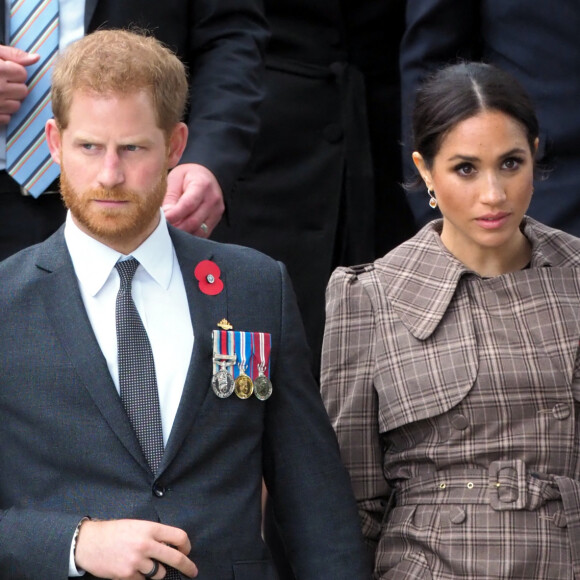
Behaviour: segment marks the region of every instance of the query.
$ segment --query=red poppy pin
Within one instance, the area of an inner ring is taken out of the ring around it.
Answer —
[[[196,267],[194,273],[196,279],[198,279],[200,291],[207,295],[217,295],[223,290],[224,286],[223,282],[220,278],[221,272],[217,264],[209,260],[202,260]]]

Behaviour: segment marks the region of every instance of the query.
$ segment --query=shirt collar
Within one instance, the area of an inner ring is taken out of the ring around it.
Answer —
[[[81,230],[74,222],[69,211],[67,216],[64,233],[66,244],[72,260],[74,269],[78,279],[89,295],[94,296],[100,291],[107,281],[117,261],[128,257],[98,241]],[[157,227],[147,239],[134,251],[130,255],[136,258],[144,269],[155,282],[165,289],[169,288],[174,266],[174,252],[166,221],[162,211],[160,211],[160,221]]]

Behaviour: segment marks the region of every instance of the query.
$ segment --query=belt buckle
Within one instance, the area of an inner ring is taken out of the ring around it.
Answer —
[[[527,500],[527,476],[525,463],[521,460],[512,460],[494,461],[489,465],[490,504],[493,509],[497,511],[520,510],[525,508]]]

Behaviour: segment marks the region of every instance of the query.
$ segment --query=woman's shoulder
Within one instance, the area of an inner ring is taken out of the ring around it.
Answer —
[[[548,264],[554,267],[580,267],[580,238],[579,238],[561,230],[550,227],[528,216],[524,217],[523,229],[524,233],[532,243],[532,251],[542,256]]]
[[[419,275],[425,269],[431,270],[433,262],[442,260],[447,266],[447,257],[442,255],[440,244],[437,242],[441,228],[441,220],[435,220],[425,226],[416,234],[373,262],[349,266],[342,266],[335,269],[331,278],[350,282],[361,281],[370,281],[386,273],[406,272],[407,276]]]

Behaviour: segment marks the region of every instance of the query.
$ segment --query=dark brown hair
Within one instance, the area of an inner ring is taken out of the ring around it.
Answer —
[[[418,91],[413,114],[413,131],[414,149],[420,153],[427,167],[431,168],[434,160],[446,135],[459,123],[484,111],[499,111],[511,117],[521,124],[525,131],[532,155],[535,151],[535,141],[539,134],[539,126],[534,107],[531,99],[516,79],[506,72],[494,66],[478,62],[463,62],[440,69],[425,81]]]

